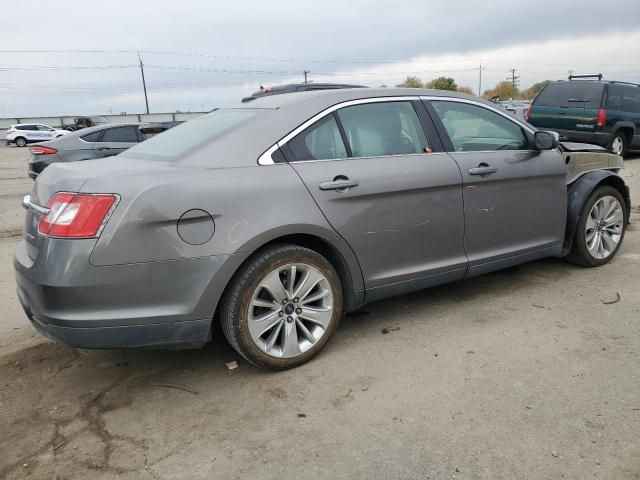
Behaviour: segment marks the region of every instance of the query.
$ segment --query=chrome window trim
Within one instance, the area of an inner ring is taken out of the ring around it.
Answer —
[[[435,155],[447,155],[448,152],[434,152],[430,153],[424,152],[420,152],[422,153],[404,154],[383,155],[373,156],[347,157],[324,159],[302,160],[287,162],[291,164],[304,163],[316,163],[320,162],[341,161],[359,160],[368,159],[388,158],[401,157],[427,156],[431,157]]]
[[[420,99],[430,101],[450,101],[460,103],[464,103],[485,108],[486,109],[494,112],[504,117],[523,128],[530,133],[534,134],[536,130],[532,130],[530,126],[520,121],[516,118],[508,114],[507,112],[481,102],[461,98],[441,96],[421,96]]]
[[[318,113],[297,127],[278,141],[263,153],[258,159],[258,165],[272,165],[276,164],[271,157],[272,153],[278,148],[282,147],[290,140],[298,134],[319,120],[339,109],[350,106],[372,103],[420,100],[420,96],[401,96],[379,97],[366,98],[346,101],[333,105]],[[288,163],[306,162],[319,160],[302,160]],[[340,160],[338,159],[323,159],[319,161],[330,160]],[[349,158],[369,158],[367,157],[346,157]]]

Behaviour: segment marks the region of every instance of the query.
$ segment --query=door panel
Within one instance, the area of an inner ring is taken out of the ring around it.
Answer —
[[[100,141],[94,144],[94,149],[96,152],[98,158],[103,157],[107,157],[117,155],[137,144],[139,139],[136,126],[118,126],[120,127],[110,128],[105,131]]]
[[[469,262],[469,274],[497,269],[513,264],[516,257],[524,261],[534,258],[537,251],[543,256],[559,253],[564,240],[567,202],[565,161],[558,150],[540,151],[530,149],[531,138],[523,126],[504,113],[477,103],[461,100],[432,100],[427,106],[442,135],[447,136],[445,144],[462,172],[465,221],[465,249]]]
[[[462,278],[466,269],[466,259],[463,246],[464,227],[460,171],[454,161],[445,153],[433,153],[290,163],[303,180],[329,222],[353,249],[361,265],[366,287],[372,288],[431,275],[459,270],[457,278]],[[325,182],[346,181],[355,186],[344,189],[327,189]]]
[[[478,152],[452,152],[451,155],[459,165],[462,172],[466,227],[465,232],[465,246],[470,268],[475,265],[554,246],[561,246],[564,239],[567,203],[566,182],[566,167],[558,150],[540,152],[536,151]],[[482,164],[495,169],[495,173],[480,175],[470,174]]]

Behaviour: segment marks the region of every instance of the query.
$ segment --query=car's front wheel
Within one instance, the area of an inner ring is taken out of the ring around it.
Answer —
[[[294,245],[274,245],[259,252],[251,258],[235,276],[225,296],[220,314],[220,322],[227,340],[241,355],[256,366],[274,369],[286,369],[300,365],[308,361],[322,349],[337,327],[342,313],[342,286],[335,269],[323,256],[309,249]]]
[[[602,265],[610,261],[615,255],[621,246],[627,224],[626,203],[618,190],[609,186],[600,186],[590,196],[583,207],[576,231],[574,243],[568,259],[574,263],[589,267],[594,267]]]

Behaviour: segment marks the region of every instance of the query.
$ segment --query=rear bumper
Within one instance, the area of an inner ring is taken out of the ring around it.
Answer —
[[[197,348],[203,346],[210,338],[211,319],[165,323],[163,324],[114,326],[110,327],[62,327],[43,323],[39,321],[29,313],[28,307],[18,295],[29,319],[36,330],[49,339],[75,348],[96,349],[147,348]]]
[[[49,239],[34,260],[32,247],[23,239],[18,245],[14,261],[18,297],[26,314],[36,329],[49,338],[77,348],[194,347],[201,346],[210,340],[210,328],[218,301],[232,272],[243,259],[238,256],[216,256],[169,261],[96,267],[87,262],[96,240],[76,240],[70,241]]]

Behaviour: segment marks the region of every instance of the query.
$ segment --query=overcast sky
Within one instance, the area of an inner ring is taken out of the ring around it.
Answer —
[[[312,81],[355,82],[372,86],[395,85],[410,73],[426,80],[442,75],[453,76],[459,84],[478,90],[479,65],[482,61],[483,90],[506,78],[515,67],[523,88],[541,80],[566,78],[569,69],[579,73],[603,73],[607,79],[640,82],[640,0],[620,0],[615,2],[539,0],[534,2],[458,0],[454,2],[412,1],[300,1],[110,0],[106,2],[63,0],[57,2],[34,0],[3,4],[0,32],[0,117],[144,112],[144,100],[136,50],[140,50],[145,67],[151,112],[209,110],[214,107],[230,105],[264,85],[302,81],[306,69]],[[100,52],[59,52],[63,50],[96,50]]]

